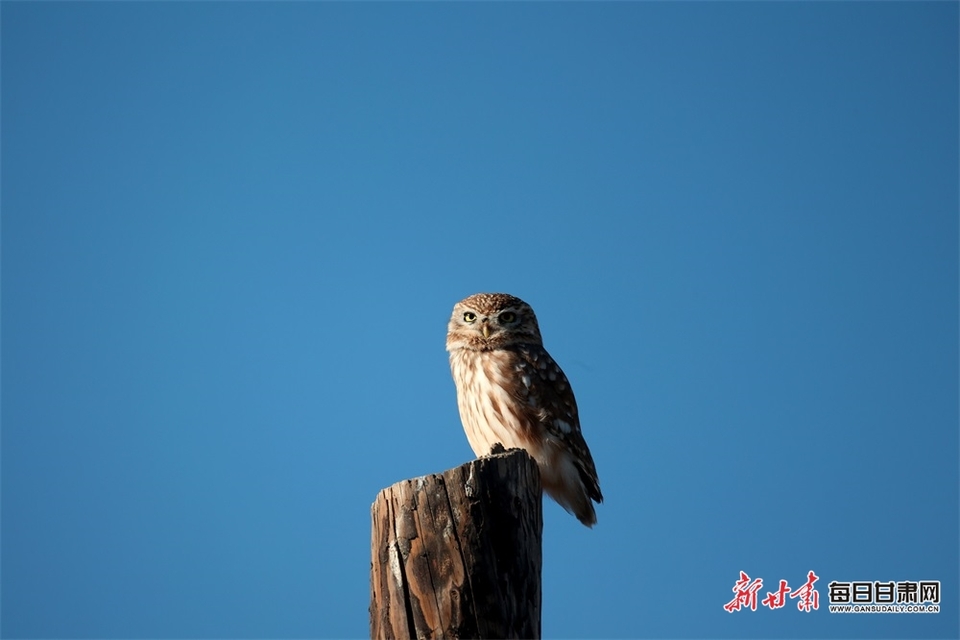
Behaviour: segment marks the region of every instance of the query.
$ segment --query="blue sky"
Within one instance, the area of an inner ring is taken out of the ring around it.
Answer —
[[[544,505],[543,632],[548,637],[934,638],[958,635],[958,3],[2,3],[2,636],[13,638],[360,638],[368,632],[370,505],[380,489],[400,480],[454,467],[470,459],[443,346],[446,320],[455,301],[478,291],[506,291],[536,308],[546,345],[572,380],[606,500],[591,531],[549,501]],[[934,615],[843,615],[827,612],[827,582],[941,580],[942,611]],[[723,611],[741,570],[765,580],[761,596],[785,578],[796,589],[811,569],[819,575],[820,610]]]

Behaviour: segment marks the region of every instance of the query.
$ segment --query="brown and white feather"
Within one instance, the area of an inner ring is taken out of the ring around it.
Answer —
[[[469,443],[477,456],[487,455],[496,442],[507,448],[519,447],[527,450],[539,464],[544,491],[587,526],[595,525],[596,517],[592,502],[602,502],[595,464],[581,432],[577,404],[566,376],[543,346],[538,323],[532,308],[520,299],[507,294],[476,294],[456,303],[449,323],[446,343],[457,392],[460,415]]]

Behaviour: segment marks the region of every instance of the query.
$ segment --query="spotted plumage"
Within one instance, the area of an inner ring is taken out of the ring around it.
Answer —
[[[539,465],[544,490],[585,525],[591,526],[597,522],[593,502],[602,502],[595,464],[581,432],[577,404],[566,376],[544,347],[536,317],[531,306],[511,295],[480,293],[456,303],[449,322],[446,343],[456,388],[461,418],[469,443],[477,456],[487,455],[495,443],[526,449]]]

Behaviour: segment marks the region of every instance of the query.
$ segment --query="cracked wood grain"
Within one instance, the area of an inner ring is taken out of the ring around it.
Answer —
[[[512,450],[484,457],[445,472],[402,481],[380,492],[372,506],[371,601],[371,638],[540,638],[542,501],[539,471],[534,461],[523,450]]]

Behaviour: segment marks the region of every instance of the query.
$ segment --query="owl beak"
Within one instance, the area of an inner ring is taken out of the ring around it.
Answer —
[[[489,338],[490,330],[489,326],[485,321],[481,326],[481,330],[485,339]]]

